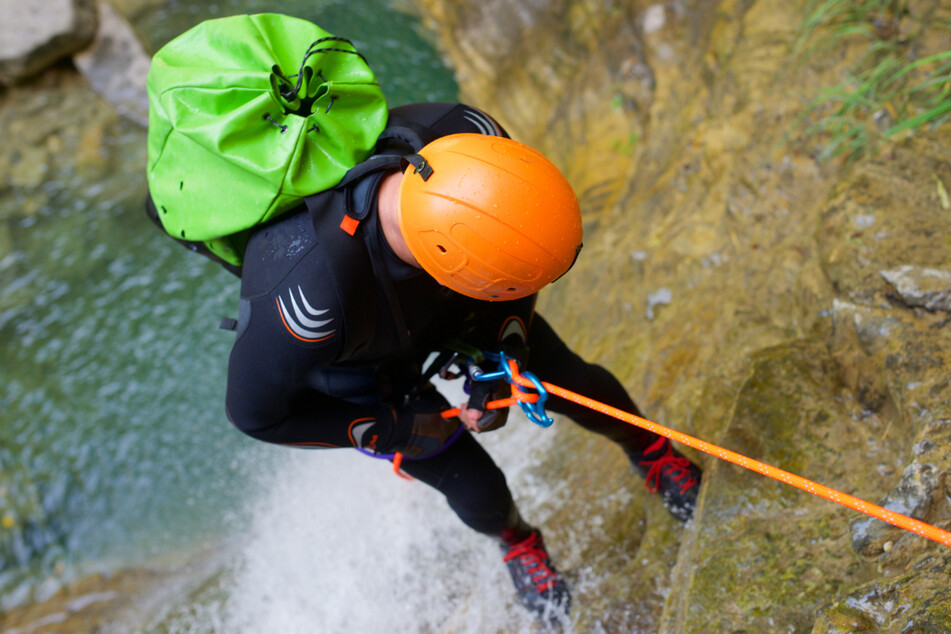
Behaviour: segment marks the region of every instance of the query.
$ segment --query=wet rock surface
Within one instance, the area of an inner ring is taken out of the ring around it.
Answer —
[[[145,624],[163,614],[180,596],[197,596],[213,590],[219,581],[221,562],[212,549],[177,561],[167,561],[109,574],[95,574],[78,581],[61,590],[42,603],[20,607],[0,616],[0,630],[7,634],[50,634],[66,632],[84,633],[119,634],[149,630]]]
[[[911,265],[904,265],[894,270],[881,271],[880,275],[890,284],[894,287],[895,291],[902,301],[910,307],[921,307],[928,310],[937,311],[951,312],[951,271],[915,267]]]
[[[543,295],[538,308],[580,352],[619,373],[649,418],[875,503],[892,506],[948,529],[947,474],[951,466],[946,424],[951,397],[946,369],[951,349],[944,274],[951,260],[945,183],[951,183],[948,125],[924,130],[850,166],[815,162],[812,139],[796,137],[794,123],[821,88],[839,84],[850,50],[802,65],[791,55],[807,3],[774,0],[624,4],[604,11],[566,0],[542,10],[534,5],[433,0],[425,3],[445,50],[460,70],[463,96],[495,113],[514,135],[554,156],[581,194],[586,223],[585,250],[572,272]],[[668,524],[649,498],[616,511],[643,536],[627,546],[643,565],[624,582],[596,589],[613,598],[607,607],[577,616],[580,630],[625,631],[625,598],[645,620],[636,631],[932,631],[949,613],[947,548],[708,456],[687,451],[707,469],[696,520],[684,529]],[[623,464],[566,457],[556,467],[572,489]],[[656,531],[681,544],[675,558],[667,548],[651,553],[642,538]],[[938,2],[919,2],[906,18],[950,19]],[[947,36],[924,38],[932,54],[948,48]],[[586,457],[612,450],[587,439]],[[617,544],[603,541],[588,548],[612,551]],[[576,432],[566,425],[559,431],[573,443]],[[518,66],[530,56],[531,80]],[[660,595],[644,593],[644,585],[665,589]],[[581,499],[568,504],[583,514]]]
[[[929,519],[932,504],[938,499],[939,486],[943,490],[945,475],[929,464],[920,464],[916,462],[908,466],[903,472],[899,484],[877,503],[884,508],[917,519]],[[905,536],[902,530],[871,518],[863,518],[852,522],[849,527],[852,534],[852,548],[861,555],[874,557],[891,550],[895,542]]]
[[[617,372],[650,419],[947,529],[951,526],[951,384],[947,372],[951,349],[948,297],[949,216],[939,183],[951,183],[951,131],[947,124],[923,131],[849,167],[815,163],[812,143],[789,132],[812,97],[840,80],[846,54],[801,66],[791,56],[805,1],[634,2],[604,6],[567,0],[548,3],[460,0],[423,0],[422,12],[457,71],[465,100],[489,111],[516,137],[550,154],[577,187],[585,215],[585,250],[571,274],[541,295],[539,309],[577,351]],[[696,520],[683,527],[643,488],[616,447],[566,425],[558,425],[559,445],[542,469],[567,492],[545,519],[546,542],[563,555],[557,564],[575,586],[577,631],[814,631],[944,631],[951,616],[949,549],[691,449],[686,452],[706,469]],[[25,215],[43,194],[39,184],[66,159],[94,179],[99,143],[122,125],[84,81],[59,69],[26,92],[11,91],[0,103],[0,125],[15,142],[0,158],[0,187],[19,191]],[[945,34],[924,39],[922,55],[951,48]],[[937,11],[941,3],[921,0],[914,12]],[[71,103],[74,119],[66,127],[58,121]]]
[[[100,21],[95,37],[88,47],[73,56],[75,65],[96,92],[100,95],[121,115],[143,126],[148,125],[148,99],[146,91],[146,83],[151,57],[147,54],[135,32],[124,16],[108,4],[102,2],[99,6]]]
[[[863,631],[889,633],[922,632],[946,632],[951,621],[951,613],[946,592],[948,573],[951,568],[951,556],[945,551],[936,551],[917,560],[904,574],[883,578],[858,587],[839,597],[831,605],[819,610],[812,634],[826,634]]]
[[[50,0],[42,2],[20,2],[16,0],[1,0],[0,8],[0,84],[10,85],[29,79],[56,62],[85,47],[93,38],[97,30],[98,14],[95,0]]]

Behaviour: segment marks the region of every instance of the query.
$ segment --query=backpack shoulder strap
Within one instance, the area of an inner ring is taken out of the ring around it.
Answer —
[[[398,169],[402,167],[403,156],[419,152],[424,146],[439,136],[429,128],[421,125],[402,117],[391,115],[388,124],[378,138],[375,153],[367,159],[348,171],[336,188],[345,187],[373,172],[394,169]]]
[[[389,147],[395,147],[402,150],[402,154],[411,154],[419,152],[424,146],[438,138],[438,134],[428,127],[401,116],[390,113],[387,125],[378,138],[377,145],[377,152]]]
[[[347,172],[341,182],[331,190],[310,196],[305,199],[320,246],[324,250],[339,296],[344,299],[344,319],[347,333],[341,359],[349,359],[362,347],[370,342],[375,331],[379,311],[376,277],[373,267],[372,257],[363,235],[357,235],[360,222],[368,216],[373,201],[367,200],[363,190],[371,175],[400,168],[404,155],[415,153],[438,136],[428,128],[398,116],[391,116],[388,125],[378,139],[376,153]]]

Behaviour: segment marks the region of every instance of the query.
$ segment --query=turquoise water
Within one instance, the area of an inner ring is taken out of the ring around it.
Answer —
[[[226,362],[233,335],[216,328],[221,317],[236,314],[238,282],[227,273],[165,239],[144,219],[145,130],[123,121],[102,139],[101,157],[109,167],[91,183],[75,165],[48,169],[46,180],[35,191],[0,186],[0,564],[0,609],[43,597],[78,574],[134,564],[239,530],[235,518],[253,477],[280,462],[282,453],[247,439],[231,428],[223,413]],[[329,31],[353,39],[374,68],[391,105],[412,101],[456,99],[457,86],[414,18],[396,11],[389,2],[272,2],[252,1],[207,3],[173,1],[135,17],[135,25],[151,51],[202,19],[244,12],[279,11],[315,21]],[[34,213],[23,212],[27,200],[40,200]]]
[[[182,31],[205,19],[244,13],[279,12],[311,20],[333,34],[350,39],[365,56],[376,74],[383,90],[392,105],[418,101],[451,101],[458,98],[458,90],[453,77],[432,45],[431,38],[416,17],[396,10],[393,5],[406,5],[405,0],[323,0],[275,2],[271,0],[228,0],[221,2],[196,2],[192,0],[172,0],[136,20],[136,26],[154,50]]]

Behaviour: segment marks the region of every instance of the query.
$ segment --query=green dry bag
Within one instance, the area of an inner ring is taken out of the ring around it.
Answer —
[[[204,243],[214,254],[230,264],[240,265],[250,229],[298,205],[304,197],[337,185],[348,170],[369,157],[388,118],[385,99],[364,57],[345,39],[335,37],[309,21],[282,15],[263,14],[237,16],[205,21],[166,44],[154,57],[148,77],[149,117],[148,144],[148,183],[152,199],[164,230],[177,239]]]

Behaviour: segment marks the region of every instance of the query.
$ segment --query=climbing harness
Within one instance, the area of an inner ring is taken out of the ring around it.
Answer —
[[[504,378],[512,385],[512,397],[489,402],[486,408],[493,409],[508,407],[517,403],[533,422],[546,428],[553,422],[544,409],[544,403],[551,394],[665,437],[677,442],[844,506],[944,545],[951,547],[951,532],[874,504],[710,443],[666,427],[595,400],[543,381],[528,372],[520,372],[516,361],[503,354],[486,353],[486,357],[499,363],[499,371],[476,374],[476,380],[495,380]],[[460,409],[456,408],[442,412],[446,418],[460,415]],[[394,469],[399,469],[394,459]]]
[[[439,356],[424,374],[424,380],[428,381],[438,371],[440,377],[450,380],[461,377],[463,373],[452,372],[451,367],[455,364],[463,364],[462,358],[469,360],[467,373],[471,379],[483,382],[505,379],[512,387],[513,397],[495,400],[486,404],[487,409],[500,409],[519,405],[529,420],[543,427],[549,427],[555,421],[544,411],[544,404],[548,397],[547,391],[540,381],[530,372],[516,374],[521,381],[528,381],[528,387],[536,392],[528,392],[523,389],[512,372],[518,372],[517,362],[504,353],[483,352],[466,348],[464,352],[449,352]],[[403,479],[412,480],[413,478],[402,471],[401,467],[404,460],[416,460],[405,456],[401,452],[387,453],[378,453],[359,447],[354,447],[360,452],[373,458],[391,460],[394,473]],[[464,431],[465,427],[461,424],[446,440],[437,452],[425,457],[429,458],[440,454],[450,447]],[[487,359],[498,363],[499,370],[492,372],[484,372],[471,361],[475,359]],[[447,419],[458,416],[461,412],[459,407],[442,411],[441,416]]]
[[[403,460],[416,460],[413,458],[405,457],[401,452],[387,453],[376,453],[370,450],[359,447],[354,447],[360,452],[370,457],[392,461],[394,472],[403,479],[412,480],[413,478],[402,471],[401,467]],[[428,455],[424,458],[431,458],[439,455],[451,446],[465,430],[464,426],[460,425],[445,441],[438,451]]]

